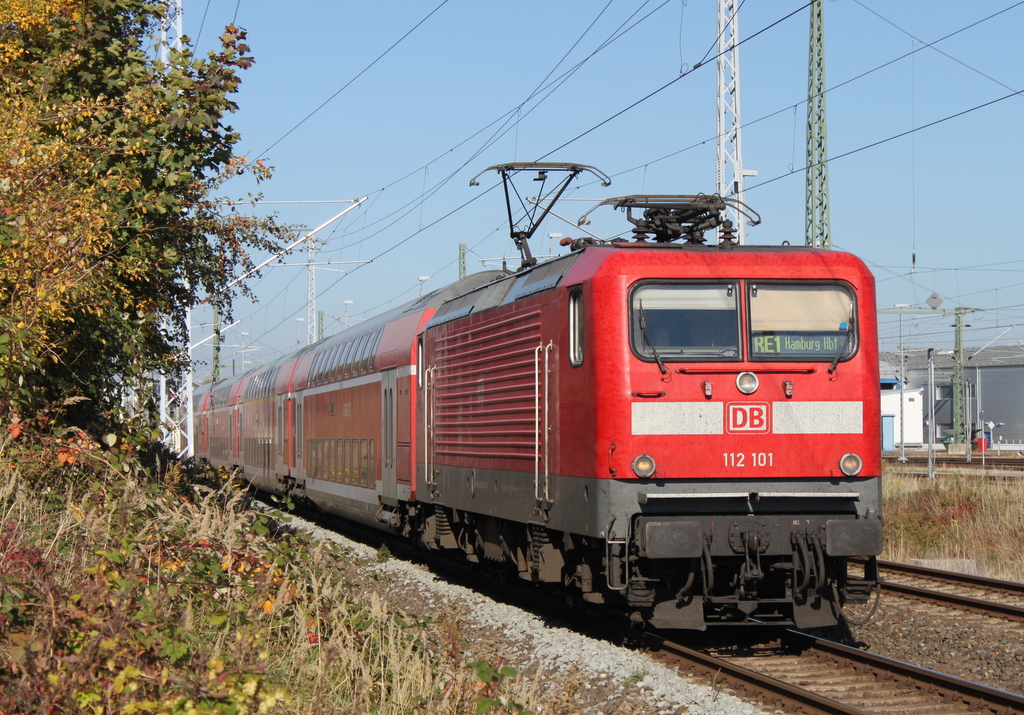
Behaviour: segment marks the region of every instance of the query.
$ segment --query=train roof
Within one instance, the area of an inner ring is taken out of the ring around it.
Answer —
[[[773,277],[785,274],[795,277],[805,274],[820,274],[822,268],[838,269],[843,273],[871,274],[863,262],[853,254],[799,245],[768,245],[704,244],[618,240],[600,243],[589,238],[564,241],[572,249],[565,255],[511,273],[506,270],[490,270],[478,272],[398,306],[239,376],[197,388],[197,392],[213,391],[217,397],[225,396],[224,388],[233,383],[248,380],[264,385],[264,389],[272,391],[281,367],[407,316],[435,311],[425,327],[430,328],[555,288],[572,272],[571,280],[575,281],[610,270],[623,263],[638,263],[652,266],[665,265],[664,258],[669,255],[689,257],[688,267],[698,269],[703,264],[708,275],[720,276],[723,267],[743,268],[743,275],[750,275],[750,266],[757,266],[755,273]],[[247,391],[260,390],[259,385],[253,384]]]
[[[257,383],[251,387],[257,391],[271,391],[278,378],[278,372],[282,366],[293,363],[308,355],[317,352],[410,315],[436,309],[451,299],[510,275],[505,270],[489,270],[476,273],[370,318],[340,332],[280,357],[264,365],[256,367],[239,376],[234,376],[196,388],[196,394],[212,392],[216,395],[223,394],[232,384],[248,380]]]

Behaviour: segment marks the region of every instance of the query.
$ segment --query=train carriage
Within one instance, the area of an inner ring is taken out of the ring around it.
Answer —
[[[242,437],[282,455],[268,474],[266,455],[254,448],[240,450],[237,466],[260,487],[304,496],[326,510],[403,534],[422,544],[535,581],[556,585],[581,599],[618,605],[658,627],[698,629],[737,622],[826,626],[842,620],[844,603],[866,601],[878,582],[874,559],[881,549],[879,390],[873,278],[862,262],[849,254],[798,247],[760,247],[644,239],[645,224],[634,221],[639,240],[605,243],[577,239],[567,255],[515,271],[476,274],[325,340],[244,379],[223,382],[196,396],[201,419],[218,421],[221,402],[236,393]],[[628,197],[643,208],[681,212],[693,196],[654,202]],[[200,457],[224,462],[219,440],[199,440]],[[869,559],[863,576],[846,573],[851,555]]]

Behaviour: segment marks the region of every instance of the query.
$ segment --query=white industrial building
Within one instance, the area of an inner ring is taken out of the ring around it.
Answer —
[[[902,370],[906,372],[903,387],[903,414],[901,431],[900,398],[901,356],[897,353],[883,353],[880,358],[883,440],[883,449],[898,449],[901,443],[907,448],[928,445],[930,433],[935,444],[943,444],[953,439],[952,392],[954,361],[952,351],[932,350],[930,368],[928,350],[907,350]],[[1000,347],[988,347],[976,353],[966,349],[963,369],[965,413],[974,439],[984,436],[993,450],[1024,448],[1024,347],[1013,345]],[[934,409],[934,427],[929,431],[929,417]]]

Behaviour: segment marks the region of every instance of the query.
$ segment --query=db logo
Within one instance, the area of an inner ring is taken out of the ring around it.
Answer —
[[[726,417],[727,421],[727,432],[764,433],[769,433],[769,407],[767,403],[729,403],[727,407]]]

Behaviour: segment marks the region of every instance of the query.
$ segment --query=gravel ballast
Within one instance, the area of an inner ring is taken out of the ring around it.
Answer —
[[[302,519],[293,518],[291,525],[347,547],[364,562],[360,587],[376,593],[386,602],[408,614],[434,617],[441,612],[457,618],[473,658],[510,666],[536,682],[541,706],[533,708],[538,714],[577,713],[584,715],[690,714],[695,715],[758,715],[771,711],[681,676],[646,654],[586,636],[521,609],[437,577],[421,565],[393,558],[377,564],[375,549]]]
[[[647,654],[581,634],[568,627],[437,576],[421,564],[392,557],[380,563],[375,548],[296,517],[291,525],[310,532],[317,538],[334,541],[349,549],[362,565],[356,569],[360,588],[375,594],[396,609],[414,616],[456,618],[471,658],[509,666],[531,679],[540,695],[533,709],[539,714],[576,713],[589,715],[698,714],[754,715],[773,711],[680,675]],[[913,604],[889,594],[868,624],[853,627],[849,633],[821,634],[839,640],[850,641],[871,652],[1008,691],[1024,693],[1024,625],[964,613],[953,609]]]

